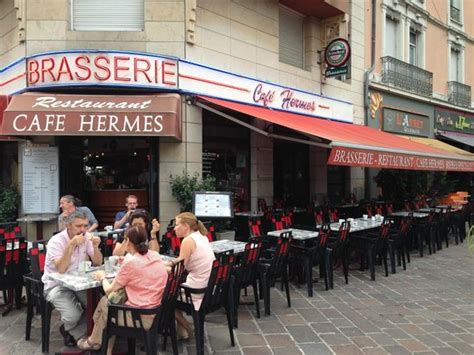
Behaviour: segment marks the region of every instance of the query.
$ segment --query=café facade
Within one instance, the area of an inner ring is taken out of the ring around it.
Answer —
[[[104,50],[72,50],[35,54],[12,63],[0,72],[0,135],[9,145],[10,173],[16,176],[23,197],[22,214],[57,213],[57,196],[65,194],[73,194],[80,197],[96,214],[102,226],[112,223],[114,213],[123,208],[125,196],[132,194],[138,196],[139,204],[166,223],[180,209],[170,192],[169,177],[179,175],[185,171],[215,176],[220,190],[233,191],[236,204],[242,209],[256,209],[258,197],[267,197],[269,203],[278,198],[294,205],[306,205],[317,192],[325,192],[330,178],[327,167],[385,168],[474,172],[474,162],[472,158],[399,137],[394,134],[354,123],[354,105],[350,102],[236,74],[174,57],[141,52]],[[39,201],[53,195],[54,203],[26,205],[27,194],[38,194]],[[51,147],[51,156],[45,160],[39,152],[35,161],[30,162],[38,148]],[[45,169],[49,180],[42,180],[41,169]],[[16,144],[17,149],[12,151],[11,144]]]

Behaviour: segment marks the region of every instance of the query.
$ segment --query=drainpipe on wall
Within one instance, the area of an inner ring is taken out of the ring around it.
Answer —
[[[376,0],[372,0],[371,3],[371,66],[364,74],[364,107],[365,111],[364,118],[364,124],[368,127],[368,119],[370,112],[369,81],[370,76],[373,72],[375,68],[375,57],[376,35]],[[365,194],[364,192],[365,199],[369,199],[370,195],[370,183],[369,168],[364,168],[364,186]]]

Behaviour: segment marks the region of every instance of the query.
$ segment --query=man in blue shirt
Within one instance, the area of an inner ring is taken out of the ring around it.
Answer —
[[[126,197],[126,201],[125,205],[127,209],[123,211],[118,212],[115,217],[114,228],[115,229],[127,228],[129,224],[129,220],[132,213],[134,212],[138,205],[138,200],[137,196],[134,195],[130,195]]]

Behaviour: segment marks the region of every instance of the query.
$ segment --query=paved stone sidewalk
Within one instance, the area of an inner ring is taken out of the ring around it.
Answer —
[[[292,286],[292,308],[287,308],[283,292],[272,290],[272,316],[256,319],[254,306],[245,306],[239,312],[239,328],[236,332],[236,348],[231,348],[224,314],[218,314],[206,317],[206,346],[209,354],[351,354],[474,354],[474,295],[473,291],[474,257],[469,255],[465,243],[444,248],[436,254],[422,258],[413,256],[406,272],[400,269],[396,275],[383,276],[382,267],[377,267],[375,283],[370,281],[368,273],[350,270],[349,285],[344,284],[341,270],[335,270],[335,289],[328,292],[323,289],[323,282],[316,283],[314,298],[307,298],[304,286],[299,289]],[[13,311],[6,317],[0,319],[0,354],[41,354],[39,319],[35,319],[31,341],[24,341],[25,310]],[[53,312],[50,351],[55,352],[65,350],[57,330],[59,325],[57,313]],[[180,353],[194,354],[193,341],[180,344]],[[118,346],[125,350],[123,343]]]

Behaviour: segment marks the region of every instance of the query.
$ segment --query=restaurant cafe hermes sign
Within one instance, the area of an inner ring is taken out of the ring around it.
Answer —
[[[27,136],[32,135],[63,135],[67,136],[82,135],[92,135],[101,136],[105,135],[120,136],[166,136],[181,140],[180,96],[176,94],[165,94],[146,96],[77,95],[25,94],[14,96],[5,112],[2,125],[2,134]]]

